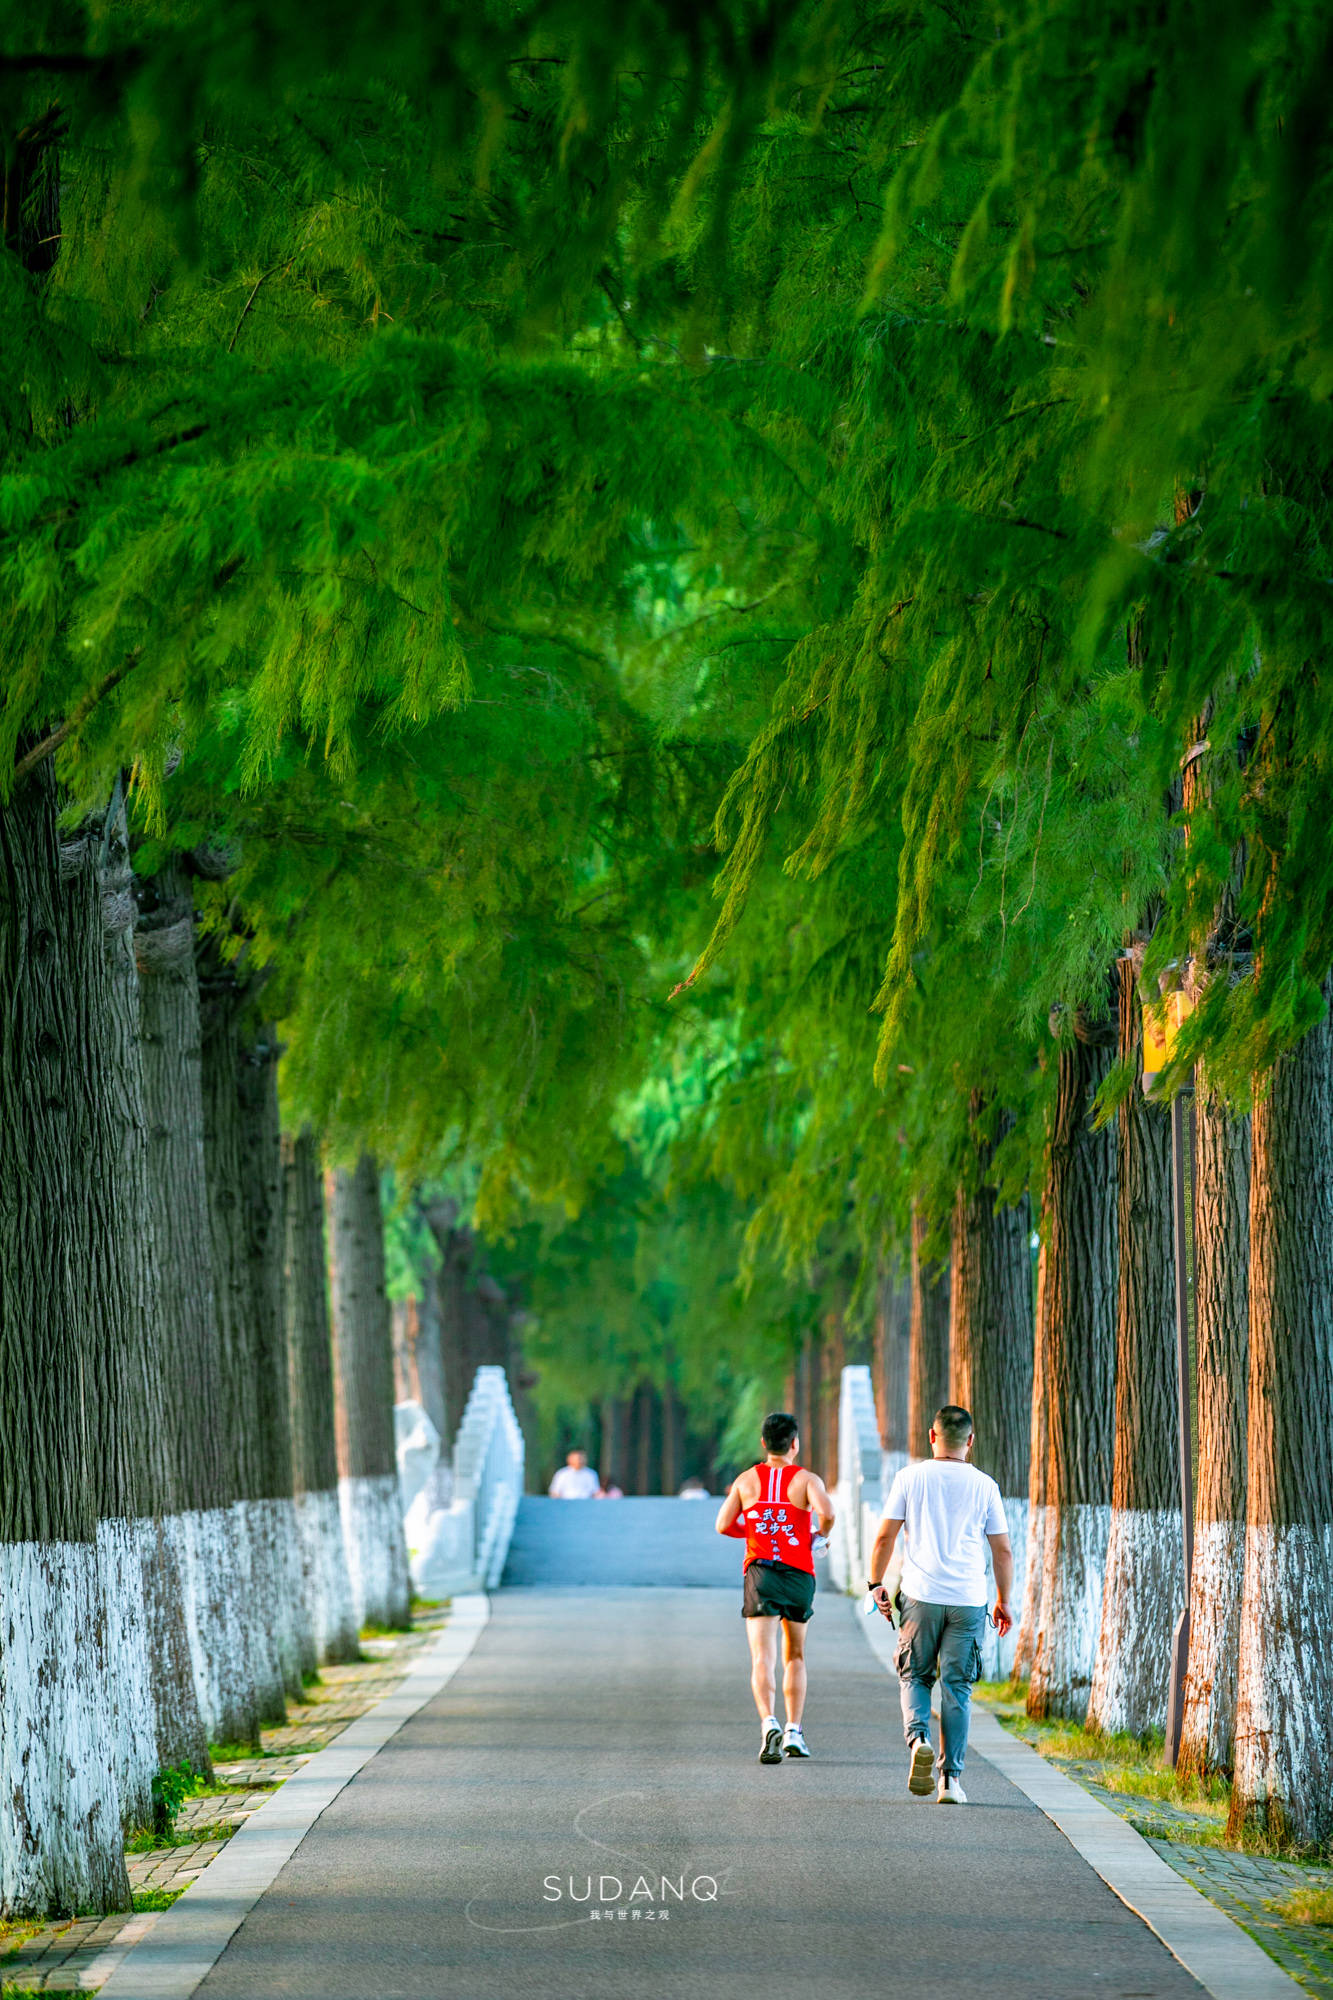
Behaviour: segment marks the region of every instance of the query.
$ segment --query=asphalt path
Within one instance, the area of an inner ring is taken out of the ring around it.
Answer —
[[[849,1600],[821,1594],[810,1636],[809,1763],[761,1767],[737,1589],[502,1589],[475,1650],[444,1691],[397,1734],[331,1804],[236,1934],[199,1992],[213,2000],[279,1995],[341,2000],[752,2000],[806,1993],[830,2000],[982,1993],[996,2000],[1167,2000],[1204,1991],[1026,1798],[974,1753],[965,1774],[970,1806],[953,1810],[908,1795],[894,1684],[868,1648]]]

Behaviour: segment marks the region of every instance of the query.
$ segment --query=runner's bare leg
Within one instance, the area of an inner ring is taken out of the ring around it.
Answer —
[[[752,1659],[751,1686],[761,1723],[775,1713],[777,1632],[780,1621],[777,1617],[751,1617],[744,1620]]]
[[[805,1651],[806,1626],[802,1623],[783,1620],[783,1644],[784,1664],[783,1685],[787,1725],[800,1726],[802,1718],[807,1686]]]

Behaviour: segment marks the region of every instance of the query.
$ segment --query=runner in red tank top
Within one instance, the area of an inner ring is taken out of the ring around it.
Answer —
[[[766,1457],[735,1480],[717,1518],[717,1532],[746,1540],[743,1607],[752,1661],[751,1686],[762,1724],[761,1763],[781,1763],[784,1754],[797,1758],[809,1757],[801,1726],[806,1689],[805,1628],[812,1613],[815,1583],[813,1534],[816,1523],[823,1536],[833,1527],[834,1517],[827,1490],[816,1474],[798,1465],[799,1437],[795,1418],[782,1412],[767,1417],[761,1430]],[[780,1729],[774,1715],[778,1626],[782,1626],[787,1729]]]

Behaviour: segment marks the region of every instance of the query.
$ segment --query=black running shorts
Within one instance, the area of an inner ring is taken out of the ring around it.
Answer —
[[[791,1622],[806,1623],[812,1615],[815,1595],[815,1577],[808,1572],[777,1561],[756,1560],[745,1570],[742,1614],[744,1618],[774,1616]]]

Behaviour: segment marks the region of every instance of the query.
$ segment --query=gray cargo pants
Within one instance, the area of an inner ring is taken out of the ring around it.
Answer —
[[[987,1606],[938,1605],[904,1597],[897,1660],[905,1738],[909,1744],[918,1739],[930,1740],[931,1689],[938,1675],[941,1686],[941,1747],[937,1763],[942,1776],[962,1776],[967,1747],[972,1688],[981,1671],[981,1645]]]

